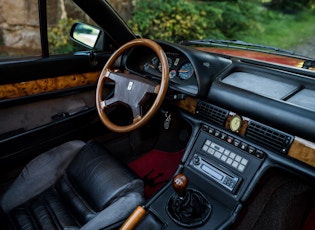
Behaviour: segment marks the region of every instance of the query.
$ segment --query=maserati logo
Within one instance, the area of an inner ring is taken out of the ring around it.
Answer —
[[[128,83],[127,90],[130,91],[132,90],[132,87],[134,83],[131,81]]]

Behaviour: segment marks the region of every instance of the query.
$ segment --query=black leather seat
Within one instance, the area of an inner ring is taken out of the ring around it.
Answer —
[[[93,229],[109,228],[123,221],[136,207],[144,202],[143,195],[143,182],[139,179],[125,166],[120,163],[111,156],[102,148],[97,144],[93,142],[72,141],[64,144],[40,155],[32,161],[26,166],[18,177],[0,198],[2,212],[1,219],[2,228],[7,229]]]

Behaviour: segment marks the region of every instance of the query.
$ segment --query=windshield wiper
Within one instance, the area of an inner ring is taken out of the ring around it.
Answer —
[[[302,68],[306,69],[315,68],[315,60],[308,60],[304,61]]]

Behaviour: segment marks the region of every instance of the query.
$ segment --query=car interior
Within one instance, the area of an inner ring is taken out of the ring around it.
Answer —
[[[314,229],[315,223],[315,169],[315,72],[311,70],[204,51],[202,47],[140,38],[132,33],[106,1],[94,1],[74,0],[100,27],[95,47],[110,47],[106,51],[94,49],[77,52],[72,55],[41,58],[28,61],[0,63],[0,119],[0,229],[224,229],[300,229],[305,230]],[[69,33],[75,41],[73,34],[81,24],[75,24]]]

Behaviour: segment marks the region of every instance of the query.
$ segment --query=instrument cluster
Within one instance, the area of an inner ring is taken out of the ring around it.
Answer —
[[[194,76],[194,69],[192,65],[187,58],[183,57],[176,53],[166,53],[167,58],[169,67],[169,76],[170,80],[174,79],[175,80],[189,80],[190,78]],[[157,56],[153,55],[155,56],[152,57],[144,63],[142,69],[146,72],[154,74],[161,73],[162,69],[162,67],[160,62]]]
[[[198,85],[197,78],[198,74],[195,67],[186,54],[174,48],[165,45],[163,49],[166,55],[168,63],[169,87],[180,92],[185,93],[192,95],[197,95],[199,90]],[[158,80],[161,78],[162,70],[162,66],[160,61],[156,54],[151,50],[145,47],[136,47],[136,49],[133,49],[129,54],[126,59],[126,69],[131,72],[142,75],[144,77],[153,79]]]

